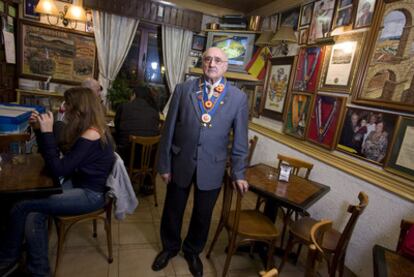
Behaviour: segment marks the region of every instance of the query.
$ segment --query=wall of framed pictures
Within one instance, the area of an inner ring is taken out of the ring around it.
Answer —
[[[289,84],[283,107],[283,134],[306,141],[335,153],[341,153],[366,162],[381,167],[385,175],[389,172],[409,180],[414,180],[414,145],[407,139],[413,131],[414,111],[414,52],[412,48],[414,41],[414,3],[410,0],[317,0],[304,2],[300,7],[299,17],[296,25],[299,49],[288,82],[282,81],[282,70],[290,56],[283,58],[279,56],[269,61],[259,117],[278,120],[277,112],[281,109],[269,112],[269,103],[274,104],[269,97],[275,97],[275,82],[280,85]],[[280,20],[285,17],[283,12],[274,17]],[[409,190],[414,192],[414,184]],[[409,197],[414,198],[414,193]]]

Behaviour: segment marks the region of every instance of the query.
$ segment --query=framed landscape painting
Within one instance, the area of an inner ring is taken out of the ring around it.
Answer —
[[[318,94],[316,97],[311,110],[311,114],[309,122],[309,126],[307,132],[306,139],[321,146],[329,149],[333,149],[337,141],[338,135],[338,131],[337,133],[338,126],[342,120],[343,113],[345,106],[347,98],[329,95]]]
[[[383,164],[388,153],[398,117],[398,115],[381,112],[357,108],[348,108],[346,114],[344,122],[343,122],[341,134],[337,149],[347,153],[377,164]]]
[[[300,93],[293,93],[290,98],[289,105],[286,114],[284,126],[284,132],[289,135],[299,138],[303,139],[305,135],[307,125],[308,117],[309,110],[311,105],[312,95],[308,94]]]
[[[397,127],[397,131],[394,137],[391,150],[386,163],[385,169],[389,171],[399,175],[410,179],[414,181],[414,118],[412,117],[400,117],[398,121]]]

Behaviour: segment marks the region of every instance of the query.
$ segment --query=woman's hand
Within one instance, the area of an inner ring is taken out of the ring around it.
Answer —
[[[54,122],[53,113],[49,111],[47,113],[39,115],[38,120],[40,125],[40,129],[42,133],[51,132],[53,132],[53,124]]]
[[[39,119],[39,113],[35,110],[33,110],[31,115],[29,119],[29,123],[33,129],[39,129],[40,127],[38,117]]]

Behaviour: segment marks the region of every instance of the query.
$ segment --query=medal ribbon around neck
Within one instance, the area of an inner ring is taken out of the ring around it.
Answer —
[[[211,97],[209,101],[208,96],[207,82],[204,79],[204,84],[203,93],[202,97],[198,99],[200,109],[202,113],[202,115],[201,122],[206,123],[210,123],[212,117],[216,112],[219,106],[219,105],[216,104],[221,102],[221,101],[224,97],[227,91],[227,88],[225,78],[222,78],[219,85],[214,88],[215,92],[219,92],[219,96],[215,96],[216,93],[214,93]],[[216,89],[221,85],[224,89],[220,92]],[[209,118],[208,122],[207,120],[206,122],[205,118]],[[205,104],[209,102],[211,104]],[[205,106],[210,106],[209,108]]]
[[[337,108],[337,102],[338,101],[334,100],[333,106],[324,125],[322,127],[322,98],[319,98],[317,103],[316,116],[316,122],[318,135],[318,139],[321,143],[323,141],[326,135],[326,134],[330,127],[333,121]]]

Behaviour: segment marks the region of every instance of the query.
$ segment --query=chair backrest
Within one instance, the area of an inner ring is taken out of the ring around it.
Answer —
[[[143,174],[154,168],[156,162],[156,158],[151,165],[151,159],[153,151],[158,145],[160,141],[161,135],[155,136],[146,137],[130,135],[129,139],[131,143],[131,151],[129,167],[130,174],[132,173],[134,165],[135,158],[136,146],[138,144],[142,146],[141,151],[140,170]]]
[[[250,165],[255,149],[257,144],[258,138],[259,137],[255,136],[249,140],[249,148],[247,160],[247,164]]]
[[[234,214],[235,218],[234,219],[232,228],[233,230],[237,230],[238,229],[239,219],[241,207],[241,203],[242,197],[241,193],[237,190],[235,191],[232,184],[232,179],[227,171],[226,172],[223,179],[224,185],[223,198],[222,211],[222,215],[221,215],[224,220],[224,222],[228,222],[230,213],[232,211],[234,194],[236,193],[237,194],[235,207],[234,208]]]
[[[405,238],[407,234],[409,229],[410,229],[413,224],[414,226],[414,221],[410,221],[402,219],[401,221],[400,228],[400,232],[398,241],[396,249],[397,252],[400,251],[402,245]]]
[[[20,144],[22,146],[24,146],[24,142],[28,141],[30,138],[30,134],[26,133],[21,133],[17,134],[0,134],[0,153],[7,152],[9,152],[10,148],[10,144],[16,142]],[[24,147],[21,148],[24,149]]]
[[[347,210],[351,215],[338,241],[331,260],[329,267],[337,268],[332,265],[338,265],[339,261],[345,257],[346,251],[348,245],[358,218],[362,214],[369,202],[368,197],[364,192],[360,192],[358,196],[359,200],[359,205],[349,205]],[[322,247],[323,234],[329,230],[332,226],[332,221],[323,220],[322,221],[314,225],[311,230],[311,238],[312,242],[321,253],[326,257],[331,253],[325,253]],[[331,273],[331,275],[334,276],[335,272]]]
[[[305,170],[304,178],[308,180],[310,173],[313,168],[313,164],[302,160],[291,157],[286,156],[284,155],[278,154],[277,157],[279,161],[278,165],[278,169],[280,169],[281,164],[287,164],[292,167],[292,171],[291,174],[296,175],[300,175],[301,168]]]

